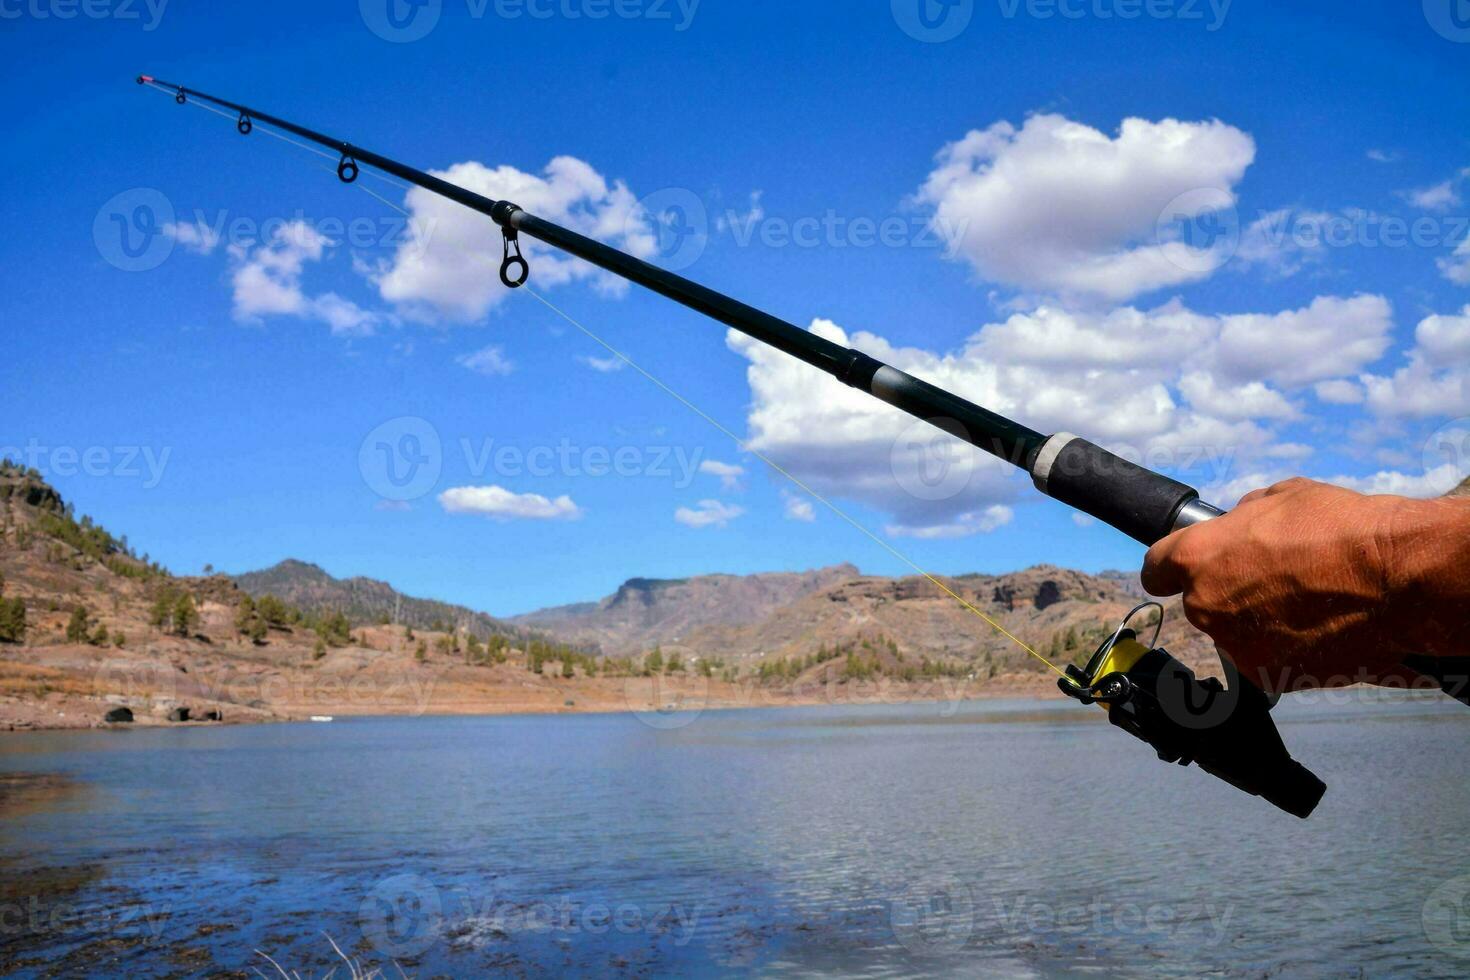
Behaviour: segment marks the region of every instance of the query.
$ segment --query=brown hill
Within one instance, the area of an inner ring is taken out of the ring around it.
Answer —
[[[800,573],[765,573],[742,576],[715,574],[675,580],[632,578],[601,602],[556,607],[514,617],[514,623],[548,630],[569,641],[595,645],[608,655],[624,656],[642,653],[660,643],[679,643],[700,628],[714,626],[750,626],[760,623],[777,610],[805,596],[859,576],[859,570],[849,563]]]
[[[275,571],[275,583],[308,582],[306,591],[282,588],[302,606],[267,593],[270,575],[253,580],[257,599],[225,576],[175,577],[73,509],[36,474],[0,460],[0,727],[75,727],[99,724],[111,709],[128,708],[138,723],[164,723],[178,708],[235,721],[301,718],[308,715],[620,710],[942,699],[1048,691],[1055,679],[1026,653],[926,579],[864,577],[850,564],[804,573],[703,576],[673,583],[633,579],[606,600],[518,617],[509,624],[461,610],[438,630],[380,622],[385,600],[403,606],[389,586],[367,580],[338,581],[301,562]],[[949,588],[1032,647],[1060,662],[1083,657],[1134,601],[1127,579],[1042,566],[1007,575],[967,575],[945,580]],[[1215,669],[1207,644],[1171,608],[1163,638],[1181,658]],[[601,657],[585,652],[592,642],[604,648]],[[421,609],[459,609],[425,601]]]

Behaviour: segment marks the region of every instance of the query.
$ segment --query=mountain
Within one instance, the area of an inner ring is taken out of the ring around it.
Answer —
[[[484,636],[527,637],[531,630],[506,623],[485,613],[440,601],[402,595],[386,582],[363,577],[336,579],[314,563],[288,559],[266,569],[233,576],[233,582],[256,599],[268,594],[284,600],[305,612],[321,616],[341,611],[354,624],[396,624],[424,630],[452,628]]]
[[[803,573],[742,576],[717,575],[670,581],[632,579],[600,602],[560,607],[513,618],[515,622],[550,629],[562,637],[599,647],[609,655],[633,656],[659,646],[664,654],[713,659],[751,669],[773,660],[807,661],[835,648],[866,650],[887,670],[925,659],[966,665],[988,677],[1046,669],[1022,647],[970,610],[976,609],[1038,652],[1062,663],[1089,653],[1138,601],[1136,576],[1118,572],[1096,575],[1045,565],[1002,575],[965,575],[941,579],[964,603],[923,577],[890,578],[862,575],[850,564]],[[1173,602],[1165,619],[1164,638],[1184,661],[1209,666],[1214,656],[1207,642],[1187,624]]]
[[[743,576],[716,574],[673,580],[633,578],[623,583],[616,592],[602,600],[555,607],[513,617],[511,623],[549,630],[568,641],[597,646],[606,654],[622,656],[641,653],[659,643],[677,642],[701,627],[749,625],[759,623],[790,602],[860,575],[859,569],[849,563],[801,573],[763,573]]]
[[[195,720],[207,713],[228,722],[288,719],[316,715],[666,710],[671,704],[685,707],[894,702],[1047,692],[1054,677],[995,624],[1059,664],[1082,659],[1135,602],[1133,577],[1122,573],[1098,576],[1046,565],[1008,574],[947,576],[942,589],[929,579],[865,576],[850,564],[797,573],[699,576],[681,580],[628,579],[611,597],[502,620],[450,604],[401,595],[384,582],[360,578],[339,580],[306,562],[291,561],[237,578],[175,576],[72,507],[36,473],[0,459],[0,728],[81,727],[101,724],[106,713],[127,709],[138,724],[169,724],[186,709]],[[1179,658],[1213,674],[1218,666],[1208,642],[1189,627],[1171,600],[1162,639]]]

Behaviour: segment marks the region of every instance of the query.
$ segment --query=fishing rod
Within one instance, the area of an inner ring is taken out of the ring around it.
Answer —
[[[531,269],[520,248],[520,235],[527,235],[655,292],[775,348],[1028,472],[1039,491],[1150,545],[1173,532],[1223,515],[1225,511],[1202,500],[1194,488],[1134,463],[1076,435],[1065,432],[1045,435],[853,349],[844,347],[716,291],[530,213],[508,200],[493,200],[372,151],[253,108],[141,74],[136,82],[171,92],[181,106],[194,99],[237,114],[237,131],[247,136],[259,122],[280,129],[338,154],[337,177],[346,184],[355,182],[366,164],[487,216],[502,229],[501,283],[512,290],[526,284]],[[1228,657],[1221,657],[1230,687],[1212,678],[1200,679],[1164,649],[1142,642],[1128,624],[1137,608],[1082,668],[1069,666],[1059,684],[1063,692],[1083,702],[1102,704],[1113,723],[1153,746],[1162,760],[1201,768],[1302,818],[1311,814],[1326,786],[1287,753],[1269,713],[1275,700],[1238,674]],[[1430,675],[1433,662],[1424,657],[1413,668]]]

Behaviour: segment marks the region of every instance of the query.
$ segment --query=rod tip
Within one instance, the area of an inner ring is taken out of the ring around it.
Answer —
[[[151,76],[140,74],[136,78],[137,84],[142,85],[146,83],[151,82],[155,79]]]

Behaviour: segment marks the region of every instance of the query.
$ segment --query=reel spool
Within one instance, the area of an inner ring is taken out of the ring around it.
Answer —
[[[1190,669],[1157,644],[1164,608],[1154,601],[1135,606],[1111,636],[1099,646],[1083,669],[1070,664],[1058,685],[1062,692],[1086,704],[1101,704],[1111,723],[1152,746],[1161,761],[1187,766],[1194,762],[1207,772],[1300,818],[1308,817],[1325,793],[1326,785],[1288,754],[1269,712],[1275,701],[1240,676],[1226,656],[1221,658],[1230,687],[1213,678],[1198,679]],[[1161,618],[1148,645],[1127,625],[1142,609],[1157,607]]]

